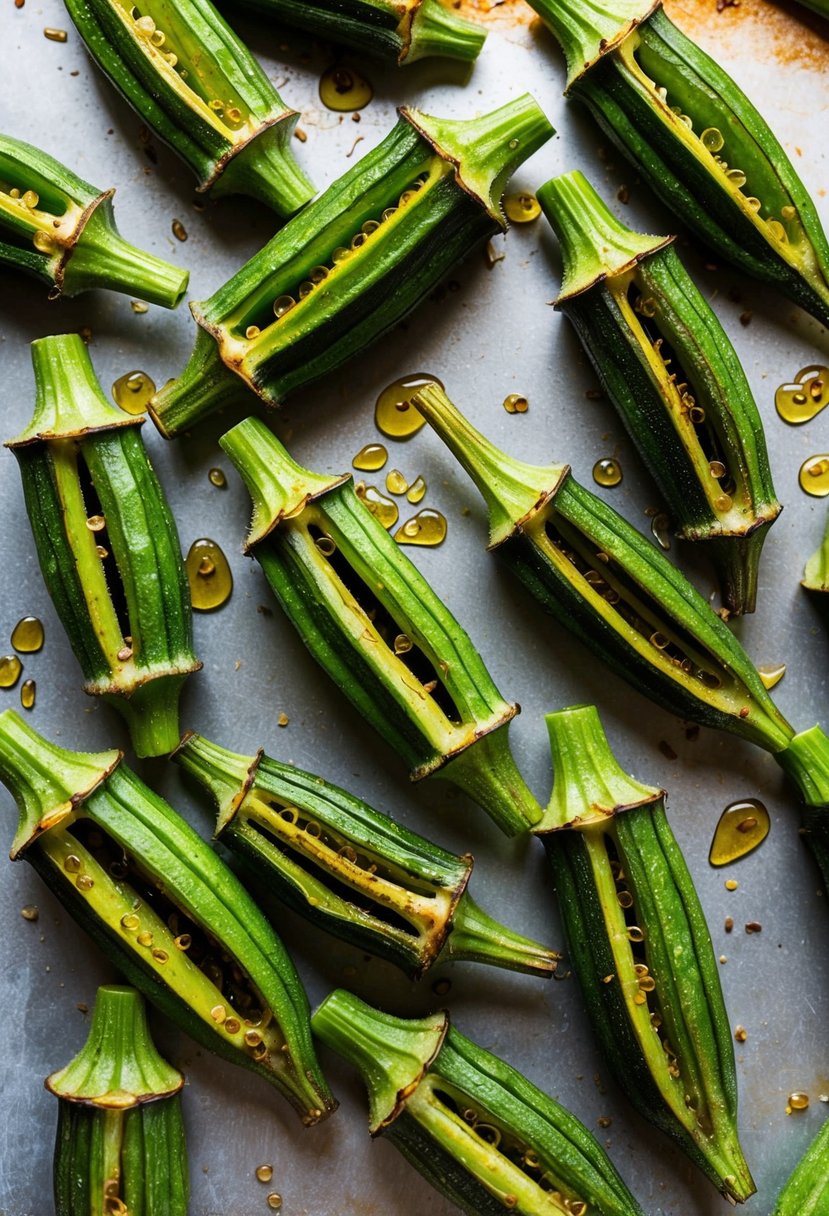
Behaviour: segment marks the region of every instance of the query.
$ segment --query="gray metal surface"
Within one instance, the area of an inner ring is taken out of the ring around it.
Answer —
[[[595,700],[621,762],[642,779],[667,786],[671,817],[709,918],[732,1025],[744,1024],[748,1040],[737,1045],[743,1143],[760,1191],[744,1210],[762,1216],[825,1116],[829,1074],[825,1024],[829,978],[826,901],[798,835],[797,803],[773,761],[757,750],[708,731],[689,739],[682,724],[633,693],[531,605],[484,551],[484,517],[478,495],[428,429],[406,444],[390,443],[390,466],[428,481],[426,501],[449,519],[448,537],[440,549],[408,551],[471,632],[503,692],[523,706],[510,731],[519,762],[540,799],[549,793],[550,775],[543,713],[563,705]],[[477,855],[472,892],[491,913],[555,945],[561,934],[540,847],[505,840],[480,812],[436,783],[410,788],[394,756],[372,736],[304,653],[271,599],[258,568],[238,553],[248,518],[248,498],[214,441],[233,418],[212,419],[190,440],[165,445],[148,423],[144,436],[174,507],[184,548],[205,533],[225,547],[236,579],[233,597],[223,611],[195,619],[197,649],[206,666],[185,688],[182,722],[239,751],[266,750],[336,781],[448,847]],[[429,300],[376,351],[293,400],[273,424],[299,459],[317,470],[345,470],[362,444],[374,440],[373,403],[380,388],[401,374],[426,370],[440,377],[458,404],[511,453],[532,460],[567,459],[587,484],[596,458],[615,454],[625,469],[621,487],[601,492],[636,524],[647,528],[646,507],[659,503],[607,402],[586,399],[594,379],[566,321],[547,306],[559,286],[556,244],[542,219],[497,241],[506,257],[490,270],[478,252],[452,277],[459,288]],[[189,173],[154,139],[152,161],[139,140],[140,122],[91,66],[58,0],[1,1],[0,34],[4,65],[0,128],[41,145],[101,187],[117,185],[116,216],[126,237],[192,269],[190,298],[204,298],[265,241],[274,224],[268,213],[241,200],[194,211]],[[656,1216],[716,1216],[728,1206],[676,1151],[627,1109],[593,1048],[574,982],[548,983],[460,963],[416,985],[285,914],[279,923],[315,1002],[343,982],[401,1015],[448,1005],[459,1028],[518,1067],[571,1108],[599,1135],[646,1211]],[[189,1077],[185,1096],[195,1216],[257,1216],[272,1188],[283,1194],[285,1216],[448,1215],[453,1210],[387,1144],[369,1141],[364,1095],[355,1075],[325,1050],[320,1054],[342,1107],[324,1126],[305,1132],[274,1090],[205,1054],[157,1020],[157,1040]],[[301,118],[308,139],[296,155],[323,187],[383,136],[402,100],[441,114],[472,115],[531,88],[560,132],[516,177],[529,189],[555,173],[580,166],[611,199],[624,183],[632,195],[624,217],[659,232],[672,225],[623,165],[596,156],[601,139],[586,117],[561,100],[562,63],[553,42],[512,2],[495,8],[480,0],[492,34],[472,75],[422,64],[398,73],[365,66],[377,90],[359,125],[321,108],[316,81],[333,56],[246,18],[237,24]],[[1,862],[0,923],[3,1029],[0,1039],[0,1216],[42,1216],[52,1210],[50,1169],[55,1110],[42,1078],[69,1059],[84,1039],[97,985],[115,975],[27,866]],[[778,703],[800,730],[827,717],[827,648],[822,622],[797,585],[804,560],[819,542],[826,506],[799,491],[796,473],[803,459],[829,445],[825,414],[803,429],[787,429],[773,411],[773,388],[829,353],[826,335],[782,299],[693,258],[690,263],[742,356],[766,424],[782,514],[766,544],[757,615],[735,627],[758,663],[787,662]],[[721,56],[773,121],[828,222],[825,194],[829,43],[761,0],[718,13],[715,1],[676,0],[670,11]],[[101,292],[49,306],[42,285],[0,271],[2,437],[15,435],[31,415],[33,389],[27,342],[38,336],[90,326],[92,359],[103,385],[138,367],[161,383],[181,369],[195,332],[186,308],[135,315],[126,298]],[[119,719],[81,694],[77,668],[41,583],[12,455],[2,451],[0,639],[28,612],[46,621],[47,645],[24,663],[39,688],[32,724],[70,745],[89,749],[126,743]],[[772,814],[771,836],[759,851],[725,871],[709,868],[706,852],[724,805],[746,795],[762,797]],[[165,761],[138,766],[205,835],[211,826],[208,809]],[[15,815],[10,797],[0,792],[3,853],[11,840]],[[528,414],[510,417],[500,403],[515,390],[530,398]],[[810,1094],[810,1109],[787,1117],[786,1096],[795,1089]],[[713,589],[709,572],[674,547],[705,593]],[[214,489],[206,475],[213,464],[226,468],[229,488]],[[254,1169],[267,1161],[275,1167],[272,1187],[256,1182]],[[43,38],[46,25],[70,29],[64,45]],[[175,217],[190,234],[184,244],[171,236]],[[452,980],[447,997],[431,991],[436,978]],[[37,923],[20,918],[25,904],[39,906]],[[19,704],[14,692],[0,692],[0,708]],[[763,932],[747,936],[743,924],[757,920]],[[737,320],[746,307],[754,312],[746,329]]]

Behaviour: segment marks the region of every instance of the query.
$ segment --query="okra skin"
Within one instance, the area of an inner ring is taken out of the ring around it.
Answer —
[[[820,546],[811,556],[805,565],[803,578],[800,583],[807,591],[815,593],[819,596],[829,591],[829,519],[827,519],[822,540]]]
[[[294,159],[289,145],[299,115],[285,104],[258,63],[208,0],[144,0],[140,12],[124,0],[66,0],[66,7],[92,58],[145,123],[180,155],[198,177],[197,190],[216,196],[238,192],[257,198],[283,216],[295,213],[315,191]]]
[[[50,743],[9,710],[0,715],[0,778],[17,801],[21,816],[11,855],[29,860],[54,894],[133,986],[177,1025],[205,1048],[262,1076],[283,1094],[308,1126],[336,1109],[312,1049],[307,996],[280,939],[233,873],[175,811],[120,762],[120,753],[89,754],[69,751]]]
[[[548,182],[537,191],[540,203],[563,245],[564,283],[556,305],[572,322],[600,380],[665,498],[682,538],[703,543],[717,571],[725,607],[733,614],[754,611],[760,554],[771,523],[781,510],[774,491],[762,423],[739,359],[718,320],[666,238],[643,236],[618,222],[580,172],[573,172]]]
[[[347,697],[409,767],[412,781],[432,774],[455,783],[483,807],[508,834],[515,834],[539,819],[542,811],[521,777],[508,746],[507,725],[518,709],[501,696],[466,632],[408,558],[355,493],[349,477],[324,477],[299,467],[263,423],[250,417],[222,436],[219,442],[246,483],[254,504],[253,521],[246,547],[261,565],[270,586],[307,648]]]
[[[359,1069],[368,1090],[371,1135],[385,1134],[433,1186],[471,1216],[499,1216],[505,1209],[526,1216],[569,1212],[576,1216],[642,1216],[641,1210],[599,1144],[579,1120],[503,1061],[476,1045],[450,1025],[447,1013],[440,1013],[421,1019],[400,1019],[374,1009],[343,989],[334,991],[311,1018],[315,1034]]]
[[[821,1216],[829,1204],[829,1122],[824,1120],[821,1128],[787,1181],[779,1195],[770,1216]]]
[[[31,345],[37,395],[34,416],[24,432],[8,443],[19,463],[27,510],[44,581],[84,674],[86,693],[102,697],[123,715],[138,755],[159,755],[171,751],[178,743],[178,699],[186,676],[202,666],[193,653],[190,597],[174,518],[138,434],[143,420],[127,415],[106,402],[84,343],[77,335],[67,334],[39,339]],[[117,583],[121,587],[126,607],[119,616]]]
[[[671,22],[660,5],[643,0],[607,0],[587,11],[579,0],[532,0],[532,5],[564,47],[568,65],[567,93],[583,102],[609,138],[634,165],[670,210],[714,252],[747,274],[773,284],[824,324],[829,323],[829,248],[815,206],[780,143],[752,103],[727,73]],[[725,141],[708,150],[699,136],[713,130]]]
[[[117,230],[112,207],[113,190],[99,191],[57,160],[28,143],[0,134],[0,261],[50,284],[49,298],[70,297],[96,287],[126,293],[167,308],[175,308],[185,294],[189,273],[127,243]]]
[[[60,1100],[53,1169],[56,1216],[98,1216],[103,1213],[133,1212],[141,1216],[187,1216],[189,1189],[186,1148],[180,1098],[184,1077],[161,1058],[151,1040],[142,998],[135,989],[112,985],[99,988],[89,1036],[80,1053],[65,1068],[47,1078],[45,1087]]]
[[[548,121],[532,99],[528,95],[472,121],[437,119],[407,108],[386,138],[296,217],[207,301],[190,306],[200,328],[192,356],[179,378],[160,390],[151,403],[151,413],[164,436],[174,437],[223,404],[236,401],[245,385],[267,404],[276,406],[291,392],[336,369],[391,329],[435,287],[445,273],[477,244],[507,226],[499,202],[510,174],[553,134]]]
[[[593,706],[579,706],[547,716],[556,782],[546,816],[537,829],[550,861],[571,960],[597,1040],[621,1088],[641,1115],[673,1139],[727,1199],[742,1203],[756,1190],[738,1141],[736,1073],[731,1035],[710,935],[688,868],[666,818],[663,791],[632,781],[616,763]]]
[[[239,4],[287,26],[300,29],[310,34],[401,65],[432,56],[470,62],[476,60],[486,38],[486,31],[480,24],[465,20],[439,0],[300,0],[239,0]]]
[[[259,753],[254,757],[236,755],[196,734],[186,734],[173,758],[211,794],[219,811],[214,837],[244,862],[260,884],[324,930],[401,967],[412,978],[418,978],[432,965],[449,959],[477,961],[546,977],[554,973],[560,956],[498,924],[479,908],[466,891],[474,862],[469,855],[459,857],[412,832],[354,796],[318,777]]]

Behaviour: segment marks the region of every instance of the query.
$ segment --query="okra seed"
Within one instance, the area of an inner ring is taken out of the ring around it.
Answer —
[[[54,253],[55,245],[52,235],[39,229],[34,233],[33,240],[33,245],[40,253]]]
[[[43,31],[45,37],[49,40],[64,43],[67,41],[68,36],[67,31],[59,28],[45,27]]]
[[[309,277],[312,283],[317,284],[321,283],[324,279],[328,277],[329,272],[327,267],[320,265],[313,268],[310,273]],[[376,223],[373,221],[369,221],[363,225],[363,230],[366,230],[368,223]]]
[[[276,318],[278,319],[282,317],[294,307],[296,302],[292,296],[288,295],[282,295],[275,299],[273,305],[273,311]]]
[[[303,299],[310,295],[314,288],[314,284],[309,280],[303,282],[299,285],[298,294],[299,299]]]
[[[168,952],[160,948],[154,948],[152,951],[152,956],[156,962],[162,965],[168,961],[169,957]]]
[[[77,855],[69,854],[64,861],[64,868],[67,872],[74,873],[80,872],[82,865],[81,860]]]
[[[130,660],[134,654],[131,646],[126,645],[117,652],[117,658],[119,662],[126,662]]]
[[[33,210],[38,206],[39,200],[39,195],[33,190],[26,190],[22,197],[22,201],[25,206]]]
[[[783,219],[788,220],[794,219],[797,213],[796,208],[792,205],[788,204],[781,207],[781,215]]]
[[[656,987],[656,983],[652,976],[648,975],[643,977],[640,981],[639,986],[641,991],[646,993],[654,991]]]
[[[650,636],[650,643],[656,648],[660,650],[665,650],[670,643],[670,640],[665,635],[658,631],[654,631]]]
[[[381,217],[382,221],[387,221],[393,217],[396,213],[397,209],[396,207],[390,207],[383,210]]]
[[[732,168],[727,171],[726,175],[730,183],[738,188],[742,188],[746,183],[747,178],[745,173],[739,169]]]
[[[331,256],[332,263],[335,265],[340,264],[352,256],[352,252],[349,248],[341,247],[336,247]]]
[[[241,122],[242,118],[242,114],[238,107],[232,105],[230,108],[226,109],[225,114],[226,119],[235,124]]]
[[[142,37],[150,38],[156,29],[155,21],[149,16],[140,16],[134,23],[135,30]]]
[[[224,1028],[227,1033],[233,1035],[239,1032],[241,1028],[241,1024],[238,1018],[232,1017],[228,1017],[224,1022]]]
[[[748,210],[754,213],[759,212],[762,206],[761,202],[758,198],[751,196],[745,198],[745,205]]]
[[[714,499],[714,505],[717,510],[724,512],[730,510],[733,504],[732,498],[727,494],[721,494]]]
[[[316,546],[320,553],[327,557],[332,556],[338,550],[335,542],[329,535],[324,535],[317,538],[316,542]]]
[[[9,196],[14,199],[18,199],[21,197],[21,193],[20,189],[15,187],[9,191]]]
[[[657,309],[656,300],[652,297],[640,298],[637,304],[636,311],[640,312],[644,317],[650,318],[654,317]],[[657,340],[660,347],[661,345],[661,340]]]
[[[245,337],[249,340],[255,339],[261,332],[259,327],[255,325],[249,325],[245,331]]]
[[[631,908],[634,902],[632,894],[628,891],[624,890],[619,892],[618,891],[617,899],[620,907],[624,909]]]
[[[178,950],[183,951],[188,950],[192,943],[192,935],[184,933],[179,935],[174,938],[174,944]]]
[[[227,485],[226,477],[222,469],[217,467],[212,467],[208,473],[208,478],[211,484],[217,488],[225,488]]]
[[[157,28],[151,33],[150,40],[153,45],[160,48],[166,40],[166,35],[159,29]]]
[[[89,875],[81,874],[76,880],[76,887],[82,890],[90,890],[94,885],[94,880]]]
[[[264,1164],[257,1167],[255,1171],[256,1178],[259,1182],[266,1183],[270,1182],[273,1177],[273,1167],[269,1164]]]
[[[182,222],[178,219],[174,219],[171,226],[173,234],[178,241],[185,242],[188,238],[188,234]]]
[[[99,544],[95,546],[97,555],[102,561],[106,559],[109,555],[109,550],[104,546]]]
[[[715,127],[710,127],[705,129],[701,132],[700,139],[706,149],[710,152],[714,153],[719,151],[723,148],[725,141],[721,131]]]
[[[227,1010],[223,1004],[218,1004],[211,1009],[210,1014],[211,1018],[218,1024],[221,1024],[225,1022],[227,1015]]]
[[[793,1110],[806,1110],[809,1106],[809,1095],[801,1091],[796,1091],[789,1094],[788,1101],[788,1106]]]
[[[304,833],[314,839],[319,839],[322,834],[322,829],[320,824],[315,821],[308,821],[304,827]]]
[[[209,108],[215,111],[221,111],[223,108],[223,102],[219,99],[213,98],[208,103]]]
[[[738,1025],[735,1027],[734,1034],[735,1040],[739,1042],[745,1042],[747,1039],[747,1031],[742,1025]]]
[[[529,401],[525,395],[518,393],[511,393],[503,400],[503,406],[507,413],[511,414],[526,413],[529,407]]]
[[[247,1046],[252,1047],[258,1046],[262,1041],[262,1036],[257,1030],[252,1029],[245,1031],[244,1039]]]
[[[378,220],[368,220],[362,224],[361,231],[367,238],[381,226]]]
[[[518,138],[514,138],[510,140],[508,145],[511,150],[514,150],[518,148],[520,142]]]
[[[642,977],[648,975],[649,970],[646,964],[638,963],[634,965],[634,972],[638,977]]]
[[[710,462],[709,469],[711,476],[715,479],[719,480],[725,475],[726,471],[725,465],[721,462],[716,460]]]
[[[640,943],[644,941],[645,937],[644,931],[638,926],[630,926],[627,930],[627,936],[629,941],[636,943]]]
[[[657,97],[664,102],[667,100],[667,88],[664,86],[657,86],[655,90]],[[673,111],[678,113],[678,107],[670,107]]]
[[[614,588],[610,588],[603,593],[603,598],[612,605],[618,603],[620,599],[619,593]]]
[[[138,934],[136,939],[139,945],[148,948],[152,947],[153,939],[153,933],[146,930]]]
[[[777,219],[772,218],[767,221],[767,227],[770,232],[776,239],[782,243],[788,242],[788,236],[784,227]]]
[[[646,1004],[647,999],[645,993],[640,990],[635,993],[633,997],[633,1002],[637,1005],[641,1006]]]
[[[694,405],[689,409],[689,416],[691,421],[696,424],[701,424],[705,419],[705,411],[702,407]]]
[[[367,237],[364,232],[360,231],[353,236],[350,243],[351,249],[356,251],[362,247],[366,242]]]
[[[138,929],[140,921],[138,916],[132,913],[121,916],[120,923],[123,928],[128,931],[134,931]]]
[[[394,641],[393,647],[395,654],[403,654],[411,651],[413,644],[411,639],[404,633],[400,633],[396,637]]]
[[[296,808],[290,807],[286,807],[281,810],[280,817],[284,820],[292,824],[296,824],[298,819],[298,812]]]
[[[498,1128],[489,1124],[478,1123],[475,1128],[477,1135],[493,1147],[497,1147],[501,1142],[502,1134]]]

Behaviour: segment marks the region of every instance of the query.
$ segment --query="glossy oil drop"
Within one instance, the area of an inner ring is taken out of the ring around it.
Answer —
[[[437,378],[426,373],[416,373],[396,380],[384,388],[378,397],[375,408],[375,423],[379,431],[388,437],[400,440],[407,439],[417,433],[425,424],[425,419],[411,403],[411,397],[420,389],[432,384],[442,389],[444,385]]]
[[[430,508],[424,508],[402,525],[393,536],[398,543],[432,547],[440,545],[446,537],[447,531],[447,522],[444,516],[439,512]]]
[[[801,466],[798,478],[801,488],[809,495],[815,497],[823,497],[829,494],[829,454],[822,454],[810,457]]]
[[[218,609],[229,599],[233,586],[232,574],[225,555],[216,542],[208,538],[201,538],[194,541],[189,550],[184,563],[189,583],[192,606],[195,611],[208,612]]]
[[[770,827],[769,813],[763,803],[754,799],[747,799],[729,804],[723,812],[717,825],[709,852],[709,863],[713,866],[723,866],[747,855],[756,849],[767,837]]]
[[[148,405],[156,391],[156,386],[152,379],[143,371],[138,370],[127,373],[116,380],[112,386],[112,395],[115,402],[122,410],[132,415],[139,415],[145,412]]]
[[[352,466],[359,471],[377,471],[385,466],[388,458],[388,452],[384,445],[377,443],[371,443],[364,446],[354,457],[352,461]]]
[[[319,95],[322,102],[328,109],[338,112],[347,112],[360,110],[370,103],[373,96],[373,87],[367,79],[352,69],[339,65],[333,65],[321,76],[319,84]]]
[[[775,392],[775,404],[778,415],[790,425],[799,425],[811,420],[829,404],[829,368],[822,365],[809,365],[797,373],[793,382],[781,385]]]
[[[382,494],[375,486],[368,486],[363,482],[358,482],[355,487],[355,491],[358,497],[378,520],[387,531],[397,523],[399,516],[399,510],[397,504],[391,499]]]
[[[592,471],[594,481],[602,487],[614,487],[620,484],[622,480],[622,468],[618,461],[612,458],[602,458],[594,464]]]
[[[541,208],[536,197],[527,191],[507,195],[503,201],[503,207],[507,218],[510,222],[519,224],[533,222],[541,215]]]
[[[10,639],[12,647],[20,653],[36,653],[43,647],[45,635],[42,621],[38,618],[33,616],[25,616],[18,621],[13,630]]]

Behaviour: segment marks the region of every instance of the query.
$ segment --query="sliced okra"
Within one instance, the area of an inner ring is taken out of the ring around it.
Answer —
[[[473,120],[444,120],[405,108],[390,135],[286,226],[208,301],[191,306],[200,327],[192,357],[180,377],[159,391],[150,409],[163,435],[173,437],[225,402],[236,399],[245,384],[269,404],[277,405],[288,393],[337,368],[399,322],[473,246],[507,226],[499,202],[513,171],[552,135],[552,127],[529,95]]]
[[[486,37],[486,30],[479,24],[462,18],[441,0],[344,0],[273,0],[238,0],[240,6],[259,12],[286,26],[298,28],[314,36],[401,64],[407,64],[426,57],[440,57],[469,62],[477,59]]]
[[[774,492],[762,423],[741,364],[718,319],[685,270],[670,241],[633,232],[615,218],[583,176],[575,171],[548,182],[537,192],[542,208],[561,241],[564,265],[562,292],[556,303],[572,322],[603,384],[656,481],[685,540],[703,541],[718,573],[724,605],[734,614],[754,611],[760,554],[770,526],[781,509]]]
[[[283,216],[293,214],[313,196],[314,188],[293,158],[290,143],[299,115],[285,104],[257,61],[208,0],[142,0],[138,7],[129,0],[66,0],[66,7],[92,58],[150,129],[175,150],[198,177],[198,192],[210,192],[212,197],[237,193],[255,197]]]
[[[822,1126],[784,1186],[770,1216],[820,1216],[829,1209],[829,1121],[824,1120]]]
[[[253,523],[244,549],[259,561],[271,588],[311,653],[355,706],[409,766],[412,781],[431,775],[454,782],[476,801],[510,834],[524,830],[541,817],[541,810],[518,771],[507,741],[508,724],[518,708],[503,699],[467,634],[404,553],[354,491],[350,476],[321,476],[299,467],[263,423],[250,417],[222,436],[220,442],[242,477],[253,500]]]
[[[188,734],[172,758],[209,790],[219,809],[215,838],[246,863],[255,877],[298,912],[332,934],[397,964],[415,979],[431,966],[447,960],[479,961],[512,970],[549,976],[555,971],[560,956],[497,923],[479,908],[467,891],[473,858],[449,853],[325,780],[259,753],[254,757],[236,755],[196,734]]]
[[[434,1187],[471,1216],[500,1216],[505,1210],[526,1216],[641,1216],[641,1209],[597,1141],[578,1119],[506,1063],[475,1044],[450,1025],[446,1012],[419,1019],[401,1019],[378,1011],[344,990],[335,990],[321,1005],[311,1018],[315,1035],[359,1069],[368,1090],[371,1135],[385,1135]]]
[[[0,262],[22,270],[50,284],[49,298],[70,297],[93,288],[104,288],[132,295],[167,308],[174,308],[184,296],[189,273],[126,242],[117,230],[112,208],[113,189],[101,192],[42,150],[6,135],[0,135]]]
[[[744,1201],[756,1190],[739,1145],[737,1130],[737,1082],[731,1034],[709,931],[691,876],[665,815],[664,791],[634,781],[617,765],[593,706],[580,706],[547,716],[556,779],[547,813],[538,828],[550,861],[571,960],[597,1040],[619,1084],[641,1115],[671,1137],[731,1202]]]
[[[20,817],[10,856],[29,860],[53,893],[132,984],[179,1027],[207,1049],[262,1076],[278,1088],[308,1125],[319,1121],[336,1108],[315,1058],[310,1031],[308,1002],[300,980],[278,936],[232,872],[186,822],[123,763],[119,751],[95,754],[68,751],[46,740],[9,709],[0,716],[0,778],[17,801]]]
[[[130,1212],[148,1216],[187,1216],[189,1188],[186,1146],[180,1096],[185,1077],[162,1058],[152,1042],[143,999],[134,988],[109,985],[98,989],[89,1035],[83,1048],[66,1067],[52,1074],[44,1084],[60,1100],[53,1172],[56,1216],[129,1216]]]
[[[84,675],[86,693],[103,697],[124,715],[138,756],[171,752],[178,742],[178,701],[185,678],[202,666],[193,654],[190,597],[175,524],[165,496],[147,456],[138,431],[143,419],[127,415],[107,402],[97,380],[85,345],[78,335],[69,334],[38,339],[31,345],[37,395],[34,414],[25,432],[7,443],[19,461],[27,510],[44,579]]]
[[[745,273],[773,284],[826,325],[829,321],[829,247],[813,201],[768,125],[729,74],[670,21],[659,0],[603,0],[588,5],[581,0],[529,0],[560,43],[567,61],[567,93],[583,102],[605,132],[681,222],[697,234],[711,249]]]
[[[607,666],[669,712],[705,726],[724,729],[767,750],[794,781],[805,804],[803,833],[829,884],[829,739],[818,726],[796,734],[769,694],[743,647],[699,592],[671,562],[608,504],[575,481],[568,465],[533,466],[507,456],[476,430],[435,384],[417,391],[412,400],[471,476],[488,505],[491,547],[545,609],[584,642]]]

